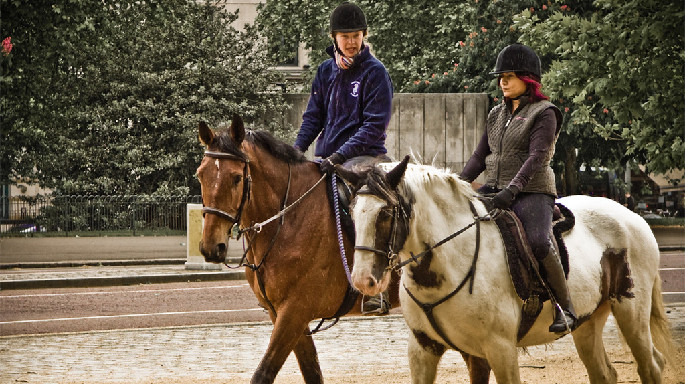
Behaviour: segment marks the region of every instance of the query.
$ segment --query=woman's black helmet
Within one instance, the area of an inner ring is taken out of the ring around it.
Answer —
[[[539,57],[537,55],[531,48],[519,43],[515,43],[508,46],[501,50],[497,57],[495,69],[490,74],[496,75],[507,72],[526,73],[536,76],[538,80],[541,78],[541,66]]]
[[[337,7],[332,13],[330,19],[330,25],[331,33],[336,32],[346,33],[359,31],[367,29],[366,19],[364,13],[356,4],[348,2],[344,2]]]

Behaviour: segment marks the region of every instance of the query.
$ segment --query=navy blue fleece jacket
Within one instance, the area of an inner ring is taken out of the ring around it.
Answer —
[[[370,54],[368,46],[364,46],[350,69],[342,70],[336,65],[334,57],[324,61],[319,67],[312,85],[312,89],[307,109],[303,115],[303,121],[294,145],[305,151],[318,135],[314,155],[326,158],[336,152],[343,156],[344,160],[363,155],[375,156],[387,153],[385,146],[386,131],[391,115],[393,88],[389,75],[382,63]],[[326,50],[333,57],[333,45]]]

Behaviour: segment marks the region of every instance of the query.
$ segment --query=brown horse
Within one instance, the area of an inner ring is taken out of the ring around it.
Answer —
[[[306,383],[322,383],[323,379],[309,325],[313,319],[333,318],[347,296],[350,285],[341,259],[334,213],[329,207],[326,191],[318,165],[309,161],[295,148],[277,140],[266,131],[246,131],[241,118],[235,115],[228,131],[214,133],[205,123],[200,123],[199,132],[200,140],[206,147],[205,156],[196,172],[201,185],[205,216],[200,250],[208,262],[222,263],[226,260],[228,235],[235,223],[248,241],[246,277],[261,305],[269,309],[269,314],[274,326],[268,348],[252,378],[251,383],[272,383],[291,351],[294,351],[302,374]],[[485,360],[464,356],[472,376],[472,382],[487,383],[490,370]],[[348,237],[344,235],[344,250],[351,269],[354,248]],[[398,305],[398,279],[394,279],[389,295],[392,307]],[[349,314],[359,314],[361,306],[360,295]]]

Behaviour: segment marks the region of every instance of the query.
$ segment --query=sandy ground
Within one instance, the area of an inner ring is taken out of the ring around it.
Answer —
[[[406,355],[406,327],[401,316],[391,316],[386,318],[344,320],[337,326],[315,338],[326,383],[341,384],[411,383]],[[206,345],[207,354],[197,363],[205,367],[195,366],[189,360],[186,366],[172,368],[181,374],[175,374],[169,371],[155,377],[143,378],[134,374],[124,375],[124,380],[107,380],[107,375],[85,379],[58,381],[63,384],[97,384],[125,382],[135,384],[230,384],[247,383],[262,353],[265,343],[258,340],[255,345],[227,346],[237,360],[225,355],[226,361],[211,355],[216,352],[216,346]],[[520,352],[519,363],[522,382],[532,384],[546,383],[573,384],[587,384],[588,380],[585,368],[576,354],[571,337],[567,336],[550,345],[533,347]],[[685,302],[667,306],[676,352],[664,373],[663,384],[685,384]],[[604,331],[604,339],[608,356],[618,374],[618,383],[640,383],[635,362],[617,330],[611,316]],[[466,369],[458,353],[449,350],[440,362],[437,383],[469,383]],[[303,383],[294,358],[290,356],[277,378],[275,384],[295,384]],[[182,362],[192,355],[178,355]],[[236,335],[237,329],[233,328],[226,335]],[[264,331],[248,325],[256,332]],[[246,332],[243,337],[255,337]],[[496,383],[492,375],[489,383]],[[221,332],[218,337],[225,337]]]

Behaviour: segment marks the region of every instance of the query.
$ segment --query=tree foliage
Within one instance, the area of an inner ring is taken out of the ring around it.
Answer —
[[[576,172],[581,165],[602,166],[619,170],[628,160],[646,164],[650,171],[661,172],[685,167],[683,58],[683,3],[652,0],[585,0],[570,2],[562,0],[528,0],[512,2],[502,0],[438,1],[401,0],[390,2],[358,0],[367,17],[370,33],[368,39],[376,56],[387,66],[397,92],[485,92],[496,104],[501,96],[495,80],[488,74],[494,66],[498,52],[505,46],[517,41],[530,45],[542,57],[543,89],[564,114],[564,126],[558,143],[554,166],[564,184],[561,189],[567,193],[577,193]],[[260,29],[279,47],[284,38],[291,44],[301,41],[313,49],[310,60],[317,65],[324,59],[323,48],[331,43],[327,33],[329,14],[339,2],[328,0],[266,0],[259,17]],[[274,47],[273,53],[284,53]]]
[[[515,20],[516,28],[522,32],[521,40],[554,59],[549,71],[545,74],[543,80],[552,97],[563,102],[571,111],[565,128],[576,140],[576,146],[596,158],[608,143],[617,142],[621,153],[614,152],[614,162],[632,160],[645,164],[650,171],[662,173],[672,169],[685,167],[685,121],[683,68],[685,56],[685,37],[682,23],[685,12],[683,2],[664,2],[653,0],[595,0],[585,12],[557,13],[544,20],[531,13],[522,13]],[[589,148],[586,137],[599,136],[605,145],[597,144]]]
[[[228,120],[233,112],[240,112],[251,122],[282,107],[278,95],[267,92],[279,75],[268,70],[270,64],[258,36],[252,28],[241,33],[229,25],[237,18],[211,2],[202,3],[191,0],[120,0],[113,2],[66,0],[51,2],[12,1],[2,0],[2,36],[11,36],[15,48],[2,62],[2,147],[1,151],[2,182],[13,182],[20,176],[31,178],[60,193],[125,194],[155,193],[159,194],[199,192],[193,175],[202,154],[197,138],[197,126],[200,119],[215,124]]]

